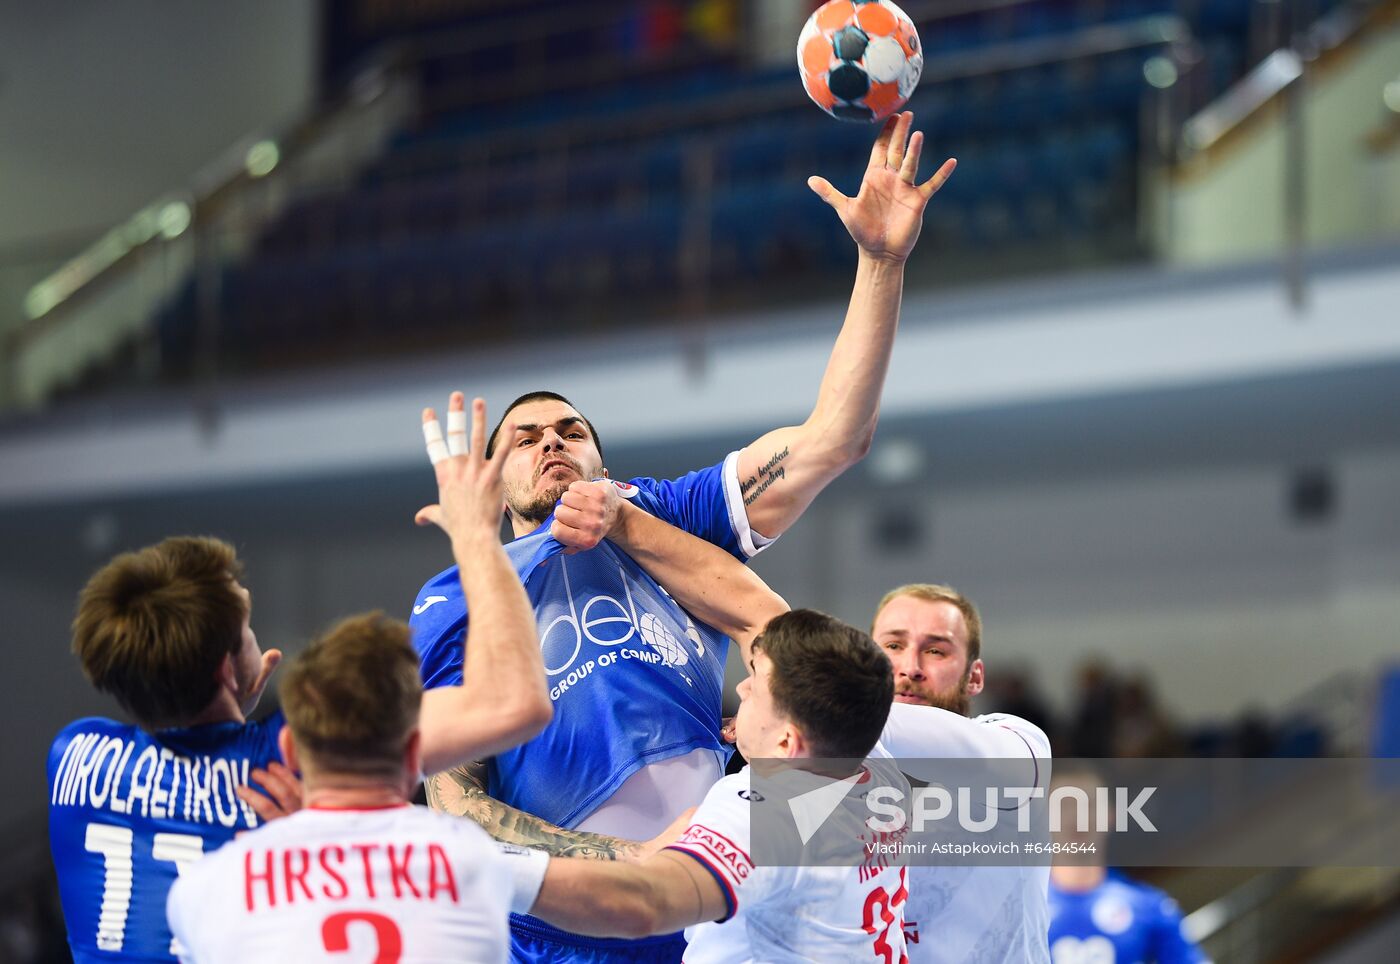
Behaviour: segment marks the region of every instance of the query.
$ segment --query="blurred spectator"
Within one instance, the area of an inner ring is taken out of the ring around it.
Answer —
[[[1145,676],[1139,674],[1119,684],[1116,689],[1113,728],[1113,755],[1117,757],[1163,757],[1179,755],[1180,743],[1159,704],[1152,686]]]
[[[1078,676],[1078,694],[1070,726],[1069,741],[1069,756],[1085,758],[1105,758],[1113,755],[1113,736],[1116,713],[1116,699],[1115,686],[1111,671],[1101,660],[1095,658],[1081,665]]]
[[[1035,684],[1031,672],[1019,667],[1008,667],[991,674],[983,698],[992,712],[1004,713],[1019,717],[1039,727],[1054,744],[1058,743],[1058,723]]]
[[[71,961],[58,903],[56,882],[51,867],[47,866],[13,888],[0,902],[0,964],[58,964]]]
[[[1250,708],[1235,723],[1232,742],[1233,746],[1232,755],[1245,758],[1273,756],[1276,746],[1276,734],[1274,728],[1264,713],[1257,708]]]

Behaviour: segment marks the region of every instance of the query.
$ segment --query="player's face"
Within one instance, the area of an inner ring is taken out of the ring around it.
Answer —
[[[585,422],[577,411],[565,403],[547,399],[524,403],[511,410],[505,421],[514,423],[521,428],[515,444],[507,456],[502,475],[506,500],[514,517],[536,524],[544,521],[571,482],[596,478],[601,474],[602,462],[595,442]]]
[[[251,626],[251,595],[247,589],[240,584],[235,583],[235,589],[244,598],[245,610],[241,630],[241,645],[234,657],[234,667],[238,690],[238,701],[245,715],[251,712],[256,705],[260,692],[253,690],[261,670],[261,649]]]
[[[952,603],[926,600],[911,596],[901,596],[891,601],[880,613],[875,622],[873,636],[891,660],[894,672],[896,702],[936,706],[966,715],[970,712],[970,698],[981,689],[981,661],[968,665],[968,629],[962,612]]]
[[[770,688],[772,665],[768,657],[760,651],[755,655],[753,674],[742,681],[737,688],[740,702],[734,722],[737,747],[746,759],[771,758],[787,758],[790,754],[790,746],[785,744],[785,739],[790,730],[790,723],[775,705]]]

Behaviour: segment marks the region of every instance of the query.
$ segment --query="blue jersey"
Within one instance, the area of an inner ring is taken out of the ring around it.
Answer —
[[[1174,900],[1158,889],[1114,874],[1091,891],[1077,893],[1058,889],[1052,881],[1048,894],[1051,923],[1049,933],[1052,964],[1199,964],[1209,959],[1183,934],[1181,914]]]
[[[260,825],[255,813],[234,795],[234,787],[249,782],[249,770],[280,758],[276,738],[284,720],[279,712],[261,723],[223,723],[149,733],[136,727],[101,718],[82,719],[63,729],[51,747],[47,767],[50,795],[50,838],[70,947],[76,964],[104,961],[173,961],[172,936],[166,920],[166,896],[180,869],[232,839],[235,833]]]
[[[719,735],[726,637],[692,620],[631,557],[606,540],[593,550],[568,556],[549,533],[551,519],[506,546],[535,611],[554,719],[533,741],[495,756],[488,764],[488,793],[500,801],[569,829],[576,826],[644,765],[707,748],[722,762],[731,750]],[[722,463],[668,482],[643,477],[618,485],[619,493],[645,511],[745,559],[757,552],[738,487],[735,452]],[[456,566],[436,575],[420,591],[411,620],[426,688],[460,683],[467,618]],[[533,918],[513,915],[513,955],[515,960],[678,960],[684,945],[676,935],[641,942],[603,941],[569,935]]]
[[[707,626],[695,623],[630,557],[606,540],[591,551],[570,555],[550,536],[548,519],[537,530],[506,545],[536,614],[554,719],[536,739],[490,760],[488,793],[503,802],[564,827],[574,827],[642,766],[704,747],[724,756],[730,751],[720,736],[721,695],[727,639]],[[737,489],[736,452],[722,463],[669,482],[643,478],[617,484],[622,495],[647,512],[746,559],[755,551]],[[425,687],[460,684],[467,617],[456,566],[436,576],[421,589],[411,619]]]

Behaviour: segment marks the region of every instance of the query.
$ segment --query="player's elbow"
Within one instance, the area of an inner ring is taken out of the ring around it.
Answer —
[[[804,425],[802,449],[808,456],[819,473],[832,477],[841,473],[866,457],[872,448],[877,420],[872,417],[863,424],[853,427],[833,419],[815,420]]]
[[[755,589],[753,603],[747,610],[747,619],[740,625],[736,626],[730,636],[735,640],[751,640],[762,632],[773,618],[791,610],[784,598],[765,585],[760,589]]]
[[[846,438],[842,447],[842,457],[845,467],[850,467],[865,458],[869,453],[872,447],[875,434],[875,423],[872,419],[868,424],[857,431],[852,433]]]

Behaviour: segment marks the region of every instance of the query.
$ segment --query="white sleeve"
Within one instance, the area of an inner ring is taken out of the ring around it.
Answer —
[[[716,879],[725,895],[727,907],[726,920],[733,916],[741,902],[756,900],[754,864],[750,854],[750,827],[751,821],[748,773],[744,772],[722,778],[711,788],[693,816],[689,826],[679,839],[667,848],[680,851],[695,859]]]
[[[167,896],[166,918],[179,952],[179,960],[184,964],[193,964],[195,959],[191,950],[191,936],[185,924],[186,916],[184,909],[188,905],[194,885],[189,876],[185,875],[176,878]]]
[[[732,528],[747,558],[752,558],[776,540],[759,534],[750,527],[745,503],[737,470],[737,464],[740,452],[736,450],[728,454],[722,466],[721,475],[724,495]]]
[[[511,909],[513,913],[528,914],[538,897],[551,858],[545,852],[497,842],[496,846],[503,858],[503,862],[512,880],[512,894]]]
[[[992,714],[971,719],[940,708],[894,703],[880,739],[880,748],[901,762],[901,769],[918,779],[936,781],[937,773],[920,773],[916,760],[977,759],[1030,759],[1037,764],[1030,786],[1044,783],[1040,764],[1049,761],[1051,753],[1048,739],[1040,728],[1021,718],[1004,714]]]

